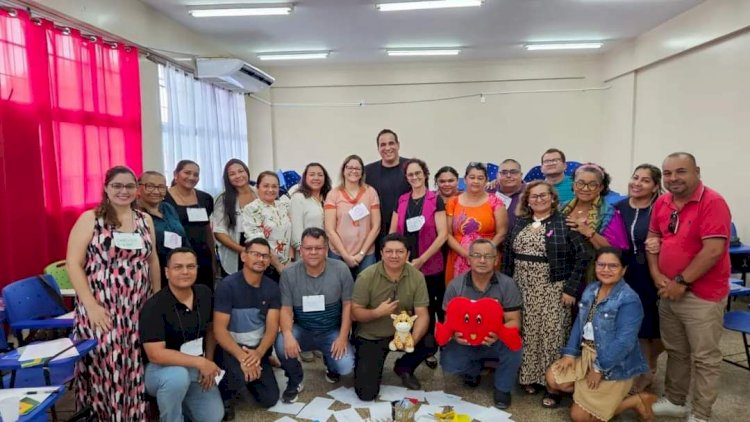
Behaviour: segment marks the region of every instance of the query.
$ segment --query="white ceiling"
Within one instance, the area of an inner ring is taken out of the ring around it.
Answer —
[[[551,41],[605,41],[605,47],[593,53],[577,52],[573,54],[598,54],[612,48],[622,41],[633,38],[699,4],[704,0],[486,0],[482,7],[395,12],[379,12],[373,4],[391,0],[140,0],[183,24],[224,44],[227,50],[254,64],[260,63],[255,54],[265,52],[318,50],[332,50],[329,59],[285,62],[299,66],[306,64],[394,63],[433,60],[484,60],[547,57],[568,53],[544,51],[529,52],[522,48],[524,43]],[[288,16],[193,18],[187,12],[187,6],[218,4],[267,3],[294,3],[294,10]],[[420,58],[388,57],[385,52],[386,47],[463,47],[462,53],[455,57]],[[275,67],[284,62],[272,62]]]

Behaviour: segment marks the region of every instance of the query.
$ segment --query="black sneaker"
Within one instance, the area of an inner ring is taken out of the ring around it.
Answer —
[[[464,375],[463,379],[464,385],[465,385],[471,388],[475,388],[479,386],[481,381],[481,379],[480,375],[473,376],[469,375]]]
[[[334,384],[339,382],[341,377],[340,374],[335,373],[327,370],[326,373],[325,378],[328,383]]]
[[[421,390],[421,385],[419,381],[414,374],[407,372],[402,373],[398,374],[402,381],[402,385],[410,390]]]
[[[511,393],[507,392],[503,392],[499,390],[495,389],[493,395],[494,400],[496,408],[501,409],[506,409],[510,406],[511,402]]]
[[[299,393],[303,391],[303,384],[301,383],[295,388],[288,386],[286,390],[282,393],[282,402],[287,403],[293,403],[297,401]]]

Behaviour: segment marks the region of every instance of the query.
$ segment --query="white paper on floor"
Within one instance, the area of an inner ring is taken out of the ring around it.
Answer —
[[[411,398],[415,399],[420,402],[422,402],[426,400],[426,392],[423,390],[407,390],[405,393],[403,398]]]
[[[462,414],[466,414],[474,418],[481,413],[485,411],[487,407],[468,402],[462,400],[457,403],[452,405],[453,409],[456,413]]]
[[[276,422],[297,422],[296,420],[287,416],[283,416],[275,421]]]
[[[381,385],[379,395],[380,400],[389,401],[396,401],[401,400],[408,396],[408,392],[411,391],[403,387],[400,387],[388,385]]]
[[[336,400],[320,397],[316,397],[296,415],[298,418],[325,421],[332,415],[333,411],[328,409],[334,402]]]
[[[373,402],[364,401],[360,400],[353,388],[348,388],[342,386],[334,390],[328,392],[327,394],[332,397],[336,400],[340,402],[344,403],[356,408],[365,408],[372,404]]]
[[[392,408],[392,404],[389,402],[377,402],[379,403],[370,404],[368,407],[370,414],[370,420],[392,420],[393,416]]]
[[[268,410],[273,412],[293,415],[297,415],[305,407],[306,403],[302,403],[298,402],[294,403],[283,403],[280,399],[275,405],[268,409]]]
[[[424,417],[428,420],[434,420],[434,414],[443,412],[443,408],[440,406],[436,406],[425,404],[420,405],[420,406],[415,414],[415,420],[417,420]]]
[[[461,397],[456,395],[446,393],[441,390],[436,391],[430,391],[425,393],[425,397],[427,401],[430,405],[439,406],[453,406],[456,404],[461,402]]]
[[[332,413],[337,422],[364,422],[364,420],[357,412],[353,407],[348,409],[339,411]]]

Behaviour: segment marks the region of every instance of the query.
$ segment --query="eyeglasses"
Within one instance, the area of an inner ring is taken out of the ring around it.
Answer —
[[[613,271],[619,269],[621,266],[621,264],[615,263],[610,263],[596,262],[596,268],[600,270],[608,269],[609,270]]]
[[[529,196],[529,201],[543,201],[549,198],[552,195],[548,192],[543,193],[530,195]]]
[[[354,172],[361,172],[362,170],[362,168],[361,167],[349,166],[345,166],[345,170],[347,171]]]
[[[469,256],[470,258],[478,260],[492,260],[498,255],[496,254],[486,254],[474,253],[470,253]]]
[[[668,227],[668,231],[672,234],[676,234],[678,230],[679,226],[679,214],[676,210],[671,213]]]
[[[137,189],[137,185],[134,183],[125,184],[119,183],[113,183],[108,186],[115,191],[120,191],[124,189],[128,191],[133,191]]]
[[[511,170],[502,170],[498,173],[502,176],[506,177],[520,175],[521,173],[521,171],[519,170],[513,169]]]
[[[321,252],[325,250],[327,248],[323,246],[302,246],[300,249],[306,252]]]
[[[602,185],[598,182],[594,181],[587,183],[579,180],[575,182],[575,187],[579,189],[580,190],[590,190],[592,191],[597,189]]]
[[[546,165],[559,163],[563,161],[562,160],[561,158],[555,158],[553,159],[547,159],[542,161],[542,164]]]
[[[269,254],[265,254],[255,251],[247,251],[248,254],[256,259],[269,260],[271,259],[271,255]]]
[[[407,249],[383,249],[382,254],[385,255],[394,255],[398,256],[405,255],[407,251],[405,250]]]
[[[173,266],[169,266],[170,271],[176,271],[181,272],[185,270],[189,271],[193,271],[197,270],[198,266],[199,265],[193,264],[189,264],[185,265],[179,264],[177,264]]]
[[[166,185],[157,185],[150,183],[141,183],[140,185],[144,187],[145,192],[152,193],[157,190],[161,192],[167,192],[168,188]]]
[[[423,176],[424,174],[424,172],[420,170],[412,173],[407,173],[406,176],[408,178],[418,178]]]

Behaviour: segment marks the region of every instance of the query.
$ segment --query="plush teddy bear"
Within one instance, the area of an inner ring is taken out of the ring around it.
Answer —
[[[510,350],[516,351],[521,349],[522,341],[518,329],[505,327],[503,320],[503,308],[497,300],[490,298],[483,298],[479,300],[471,300],[465,297],[456,297],[449,302],[446,308],[445,321],[442,325],[437,321],[435,329],[435,339],[440,346],[446,345],[456,332],[461,333],[463,339],[473,346],[481,345],[490,332],[495,333],[501,341],[507,345]]]
[[[414,341],[411,334],[411,330],[418,315],[410,316],[404,310],[399,314],[391,314],[391,318],[393,319],[393,324],[396,331],[394,335],[394,339],[389,343],[389,348],[391,351],[402,350],[408,353],[414,352]]]

